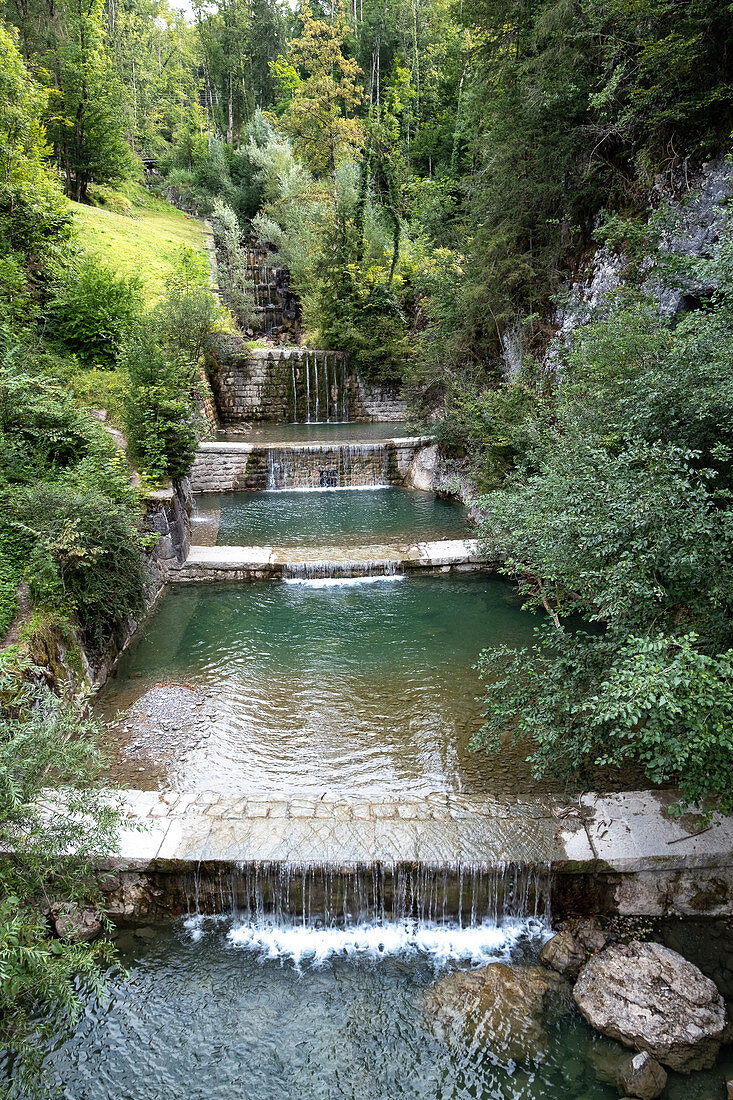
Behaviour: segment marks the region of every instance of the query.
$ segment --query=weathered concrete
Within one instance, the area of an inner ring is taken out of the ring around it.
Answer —
[[[668,818],[664,796],[650,792],[589,796],[578,805],[568,806],[540,798],[503,801],[452,794],[433,795],[415,802],[299,799],[282,802],[209,793],[125,791],[123,795],[131,825],[120,834],[120,854],[105,866],[117,875],[156,876],[157,888],[165,890],[165,875],[174,894],[173,880],[194,870],[231,870],[246,864],[281,863],[341,868],[360,865],[440,865],[457,872],[460,866],[513,863],[525,866],[551,866],[554,911],[580,910],[651,915],[723,915],[733,913],[733,819],[718,820],[711,830],[699,834],[691,817],[682,822]]]
[[[403,485],[416,453],[430,442],[429,437],[399,437],[375,442],[303,443],[263,444],[206,442],[200,444],[190,472],[192,492],[224,492],[286,487],[278,482],[271,485],[276,467],[289,463],[302,469],[306,475],[295,487],[312,485],[319,487],[318,471],[324,472],[329,479],[324,483],[329,487],[369,484]],[[329,480],[335,476],[335,485]],[[364,470],[369,476],[361,476]]]
[[[495,564],[480,552],[477,540],[440,540],[409,545],[387,545],[341,548],[279,548],[268,546],[191,546],[186,562],[168,573],[168,581],[179,583],[258,580],[292,575],[294,566],[310,568],[312,576],[361,575],[360,566],[373,566],[372,572],[378,573],[382,565],[392,573],[410,572],[423,570],[468,571],[487,568]]]

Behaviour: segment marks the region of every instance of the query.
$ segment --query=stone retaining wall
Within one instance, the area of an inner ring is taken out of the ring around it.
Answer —
[[[207,355],[207,370],[215,396],[220,418],[224,427],[248,422],[369,421],[400,421],[405,419],[406,405],[394,384],[368,384],[349,372],[346,355],[342,352],[300,347],[251,349],[240,335],[221,335],[216,338]]]
[[[192,492],[223,492],[265,489],[268,481],[268,455],[273,453],[311,455],[315,463],[323,455],[325,465],[331,465],[331,456],[341,447],[348,448],[350,444],[260,445],[240,443],[201,443],[189,475]],[[387,461],[385,467],[386,475],[385,484],[402,486],[416,453],[430,441],[420,436],[360,445],[366,451],[385,449]]]
[[[497,563],[485,557],[480,551],[476,540],[438,540],[406,546],[372,546],[326,549],[322,547],[279,549],[268,546],[192,546],[185,562],[171,571],[167,577],[170,582],[181,583],[237,581],[241,582],[288,577],[295,579],[297,570],[310,569],[304,576],[314,579],[331,576],[381,575],[389,576],[418,571],[461,572],[494,569]]]
[[[230,883],[247,865],[326,868],[335,875],[361,867],[377,868],[396,878],[399,868],[422,866],[441,867],[459,883],[463,868],[493,868],[508,864],[550,873],[553,916],[608,913],[644,916],[694,915],[721,916],[733,914],[733,820],[720,819],[711,831],[698,832],[703,820],[669,818],[663,793],[644,791],[608,795],[588,794],[574,804],[537,797],[502,801],[452,793],[438,793],[410,801],[347,799],[337,801],[306,799],[278,800],[193,791],[175,792],[124,791],[130,823],[120,836],[120,854],[104,863],[104,883],[114,917],[156,919],[186,911],[196,890],[211,912],[227,904]]]

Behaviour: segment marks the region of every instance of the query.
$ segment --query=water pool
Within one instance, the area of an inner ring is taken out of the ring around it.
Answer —
[[[410,430],[405,422],[379,422],[365,423],[343,422],[319,423],[267,423],[255,424],[243,431],[222,430],[216,433],[215,438],[217,442],[272,443],[366,442],[409,437],[420,433]]]
[[[575,1013],[548,1025],[546,1054],[542,1060],[511,1062],[478,1045],[446,1042],[434,1034],[422,1009],[426,991],[446,970],[428,954],[413,952],[383,955],[377,943],[369,950],[347,951],[319,963],[304,958],[298,968],[280,952],[242,946],[235,927],[217,926],[201,938],[167,928],[148,940],[125,936],[121,943],[130,978],[116,981],[109,1006],[91,1005],[76,1033],[51,1059],[54,1076],[73,1100],[149,1100],[172,1097],[262,1100],[398,1100],[516,1100],[563,1097],[567,1100],[611,1100],[616,1090],[596,1080],[590,1061],[592,1049],[602,1044]],[[515,958],[528,949],[515,944]]]
[[[358,490],[345,489],[325,492],[277,491],[273,492],[197,493],[192,535],[193,544],[215,545],[335,546],[348,547],[388,543],[410,544],[423,540],[465,538],[472,534],[465,507],[455,502],[442,499],[430,493],[397,488]]]
[[[109,718],[121,708],[138,707],[143,723],[155,726],[159,713],[145,703],[155,685],[182,689],[190,710],[151,730],[166,763],[130,751],[139,735],[135,721],[122,720],[113,728],[120,755],[113,773],[117,781],[133,786],[164,784],[183,789],[262,794],[283,799],[294,796],[422,797],[432,792],[509,793],[543,790],[531,777],[520,747],[495,756],[469,752],[468,743],[481,724],[480,683],[473,666],[482,647],[504,643],[521,645],[530,641],[535,623],[507,582],[483,575],[414,576],[322,588],[274,581],[245,585],[186,585],[170,589],[100,696],[100,708]]]

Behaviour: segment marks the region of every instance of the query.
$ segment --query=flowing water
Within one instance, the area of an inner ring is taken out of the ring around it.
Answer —
[[[295,443],[366,442],[408,437],[417,434],[409,428],[405,422],[374,422],[370,423],[328,422],[321,422],[276,424],[270,423],[257,423],[240,431],[228,430],[217,432],[214,438],[219,442],[264,443]]]
[[[410,545],[418,541],[467,538],[472,535],[465,508],[460,504],[439,498],[433,494],[397,488],[389,488],[363,492],[344,490],[331,493],[276,492],[197,493],[192,539],[195,544],[220,545],[272,545],[280,547],[319,546],[355,547],[376,544],[394,543]]]
[[[110,1005],[91,1004],[75,1035],[49,1059],[55,1078],[66,1087],[62,1095],[75,1100],[158,1100],[170,1097],[203,1100],[397,1100],[612,1100],[616,1090],[596,1080],[591,1061],[593,1050],[603,1046],[574,1011],[547,1022],[547,1047],[540,1059],[512,1061],[478,1043],[452,1043],[436,1035],[424,1011],[424,995],[445,971],[446,962],[415,944],[396,953],[384,950],[384,938],[363,936],[324,961],[316,949],[294,961],[292,951],[273,937],[254,943],[247,926],[234,921],[186,931],[163,929],[148,938],[123,937],[120,944],[130,977],[115,979]],[[481,958],[517,962],[533,958],[537,943],[530,930],[512,929],[483,945]],[[470,932],[454,932],[455,953],[463,954]]]
[[[137,702],[158,684],[191,688],[190,744],[177,744],[164,776],[154,778],[178,788],[262,794],[272,797],[338,795],[413,799],[444,791],[507,794],[539,791],[519,746],[493,757],[469,751],[469,741],[481,725],[480,682],[473,666],[482,647],[531,642],[534,622],[506,582],[483,575],[396,576],[373,583],[340,584],[263,582],[247,585],[186,585],[170,589],[102,694],[100,704],[108,716]],[[131,786],[149,783],[152,772],[124,750],[136,736],[135,728],[116,727],[121,750],[115,776]],[[162,728],[159,739],[163,750],[171,737]]]

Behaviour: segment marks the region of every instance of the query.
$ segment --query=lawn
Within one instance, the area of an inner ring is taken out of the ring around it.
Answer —
[[[182,246],[191,247],[205,256],[203,245],[203,227],[200,221],[183,213],[164,201],[149,194],[139,186],[132,197],[130,214],[122,214],[97,206],[89,206],[72,202],[80,243],[119,273],[139,275],[142,281],[147,305],[153,304],[164,295],[165,281]]]

